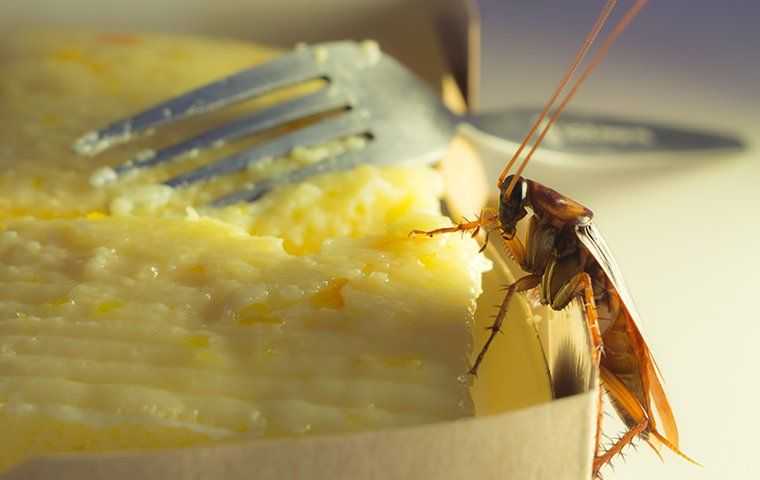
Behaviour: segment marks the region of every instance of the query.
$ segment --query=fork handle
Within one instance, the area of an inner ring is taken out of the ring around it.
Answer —
[[[558,152],[600,155],[605,154],[688,152],[711,150],[741,150],[745,145],[736,136],[712,132],[682,128],[674,126],[636,121],[614,117],[570,112],[566,112],[561,115],[543,140],[541,148]],[[538,109],[512,109],[510,110],[470,115],[460,118],[468,124],[489,137],[491,141],[506,140],[511,148],[520,143],[540,113]]]

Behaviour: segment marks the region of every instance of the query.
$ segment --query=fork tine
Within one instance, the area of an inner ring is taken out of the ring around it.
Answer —
[[[284,156],[297,146],[306,146],[317,145],[336,138],[368,132],[369,127],[368,116],[366,112],[359,110],[352,110],[347,113],[325,119],[304,128],[283,135],[272,141],[228,157],[212,164],[204,166],[174,177],[164,182],[167,186],[178,187],[209,179],[214,177],[239,171],[266,158],[275,158]]]
[[[349,169],[360,164],[372,164],[381,163],[386,160],[377,146],[371,142],[362,150],[346,152],[340,155],[281,174],[258,182],[251,187],[225,195],[214,200],[209,206],[219,208],[243,202],[254,202],[275,188],[286,184],[297,183],[315,175]]]
[[[309,95],[271,107],[234,121],[212,130],[206,131],[193,138],[161,149],[154,153],[149,151],[138,154],[133,160],[113,168],[117,173],[121,174],[134,169],[153,166],[167,162],[177,157],[191,152],[195,152],[240,138],[247,135],[252,135],[288,123],[297,119],[340,108],[350,106],[350,101],[347,96],[340,94],[334,94],[328,87]]]
[[[169,100],[131,117],[113,123],[102,129],[85,134],[75,142],[74,149],[78,154],[94,155],[115,144],[126,142],[134,135],[190,116],[215,110],[262,94],[272,90],[323,76],[323,68],[314,60],[314,56],[309,48],[300,48],[262,65],[247,69]]]

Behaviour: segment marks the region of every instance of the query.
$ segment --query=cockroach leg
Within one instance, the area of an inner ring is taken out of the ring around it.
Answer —
[[[473,232],[472,235],[475,236],[482,229],[488,230],[499,226],[498,218],[495,212],[489,209],[484,209],[480,216],[476,219],[472,221],[466,221],[458,223],[450,227],[445,227],[432,230],[413,230],[409,235],[422,235],[430,237],[441,234],[461,232]]]
[[[597,371],[600,363],[600,357],[603,347],[603,343],[598,318],[594,295],[593,284],[591,277],[587,272],[578,273],[579,278],[578,288],[582,290],[583,297],[583,302],[589,335],[592,343],[592,361],[594,366],[594,370]],[[603,391],[600,387],[597,399],[597,424],[594,453],[595,457],[599,455],[600,448],[603,416]]]
[[[413,230],[410,235],[424,235],[430,237],[441,234],[461,232],[467,232],[481,228],[482,225],[479,219],[474,221],[464,222],[456,224],[450,227],[445,227],[432,230]]]
[[[599,472],[602,467],[610,462],[610,461],[615,455],[620,454],[623,448],[629,444],[639,435],[646,430],[649,423],[648,419],[644,418],[640,422],[630,429],[623,435],[605,452],[600,456],[596,456],[593,463],[593,476],[598,477]]]
[[[580,274],[581,278],[581,284],[580,286],[583,290],[585,315],[587,320],[587,325],[593,349],[592,358],[595,368],[598,369],[600,360],[600,356],[603,352],[603,344],[594,294],[591,277],[588,273],[584,272]]]
[[[602,427],[604,415],[603,404],[603,399],[604,391],[601,387],[598,388],[597,403],[596,407],[597,409],[597,422],[595,440],[594,459],[598,458],[600,454],[601,444]]]
[[[486,230],[486,232],[485,239],[483,244],[479,250],[479,253],[483,253],[486,249],[488,245],[490,234],[490,230]],[[473,238],[475,235],[477,234],[473,234]]]
[[[499,307],[494,323],[487,328],[490,332],[489,336],[481,350],[477,356],[475,361],[468,373],[476,377],[478,369],[486,353],[495,337],[501,330],[502,325],[508,309],[508,305],[511,298],[515,292],[521,292],[535,288],[540,282],[542,278],[538,275],[528,275],[519,279],[508,287],[504,298]]]
[[[513,260],[521,266],[525,265],[526,257],[526,251],[525,247],[518,237],[515,236],[510,238],[503,237],[504,245],[505,243],[507,253],[510,255]]]

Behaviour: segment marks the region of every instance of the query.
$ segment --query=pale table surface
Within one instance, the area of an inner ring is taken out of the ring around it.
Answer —
[[[607,157],[593,162],[541,157],[528,169],[528,176],[544,181],[590,206],[624,272],[644,320],[644,333],[662,370],[681,431],[683,449],[706,466],[699,469],[667,453],[663,465],[647,447],[634,451],[612,471],[605,471],[604,479],[667,479],[757,478],[758,408],[760,399],[758,347],[760,343],[760,42],[760,2],[696,0],[652,1],[579,95],[573,106],[585,109],[739,132],[750,142],[751,148],[742,154],[719,154],[688,158],[657,158],[670,166],[623,166],[623,159]],[[547,0],[539,2],[480,0],[484,23],[483,32],[484,54],[481,106],[486,109],[515,105],[537,105],[543,102],[604,2]],[[502,159],[491,158],[491,169]]]

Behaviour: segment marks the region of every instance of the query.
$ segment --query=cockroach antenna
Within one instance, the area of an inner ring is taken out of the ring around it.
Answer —
[[[648,0],[637,0],[621,18],[596,52],[589,64],[575,82],[551,116],[528,153],[519,166],[506,190],[504,197],[508,198],[515,187],[521,175],[534,153],[540,145],[548,131],[591,73],[602,61],[612,45],[648,2]],[[615,5],[615,1],[608,1],[605,5],[600,16],[567,72],[539,117],[511,160],[505,167],[499,178],[499,187],[501,190],[503,183],[516,160],[532,136],[575,71],[609,16]]]
[[[578,51],[575,58],[566,71],[560,82],[556,88],[553,94],[547,102],[539,116],[534,123],[523,141],[508,163],[503,169],[498,180],[498,187],[500,187],[506,177],[514,164],[517,160],[530,139],[534,134],[550,109],[575,72],[592,45],[594,41],[603,27],[616,4],[617,0],[608,0],[602,10],[599,16]]]

